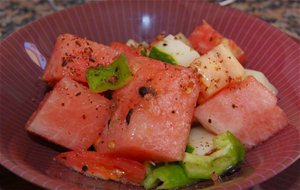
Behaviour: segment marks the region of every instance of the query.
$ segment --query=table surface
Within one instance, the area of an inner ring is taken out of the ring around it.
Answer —
[[[13,32],[17,30],[21,27],[32,21],[52,13],[74,5],[90,1],[88,0],[65,0],[61,1],[57,0],[0,0],[0,39],[3,39]],[[239,0],[227,6],[229,6],[241,10],[249,14],[256,16],[273,25],[289,35],[296,40],[300,40],[300,0],[268,0],[264,1],[254,0]],[[298,161],[282,172],[265,182],[250,189],[253,190],[279,190],[283,189],[288,190],[300,190],[300,159]],[[7,170],[2,166],[0,166],[0,190],[41,190],[41,188],[26,181]],[[223,0],[208,0],[211,2],[221,1]]]

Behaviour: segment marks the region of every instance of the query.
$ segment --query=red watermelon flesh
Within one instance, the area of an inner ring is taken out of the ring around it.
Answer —
[[[205,54],[211,50],[215,47],[220,44],[222,44],[229,48],[232,52],[233,54],[238,60],[241,63],[245,62],[246,59],[244,51],[232,40],[225,38],[206,22],[204,20],[202,25],[196,27],[192,32],[188,38],[193,48],[198,51],[201,55]]]
[[[194,110],[199,92],[198,82],[192,70],[183,67],[166,64],[162,62],[144,57],[130,57],[129,64],[134,75],[134,79],[124,87],[116,91],[113,95],[116,107],[111,119],[109,127],[105,128],[101,136],[95,146],[97,151],[101,153],[107,153],[130,158],[137,160],[169,161],[182,160],[187,142]]]
[[[146,169],[145,165],[133,160],[101,154],[93,151],[72,151],[68,152],[65,152],[58,155],[53,159],[66,166],[71,168],[76,171],[84,174],[88,176],[97,177],[103,179],[109,179],[125,183],[140,184],[142,183],[146,174]]]
[[[90,92],[88,88],[69,78],[64,78],[56,84],[54,88],[44,99],[37,110],[30,118],[26,125],[26,129],[31,132],[41,136],[48,140],[65,147],[74,150],[86,150],[95,142],[101,133],[104,127],[107,123],[111,114],[111,102],[102,96],[101,95]]]
[[[255,146],[269,138],[288,124],[287,117],[283,111],[277,104],[277,98],[253,77],[249,77],[239,83],[236,83],[224,89],[216,95],[203,104],[197,107],[195,113],[196,117],[205,128],[217,134],[229,131],[239,138],[248,148]]]
[[[100,65],[107,65],[113,62],[114,58],[119,55],[119,52],[112,48],[86,39],[75,36],[71,34],[60,34],[57,39],[55,46],[51,56],[47,64],[46,69],[43,76],[43,80],[53,83],[58,81],[65,76],[69,77],[74,80],[81,82],[86,82],[86,71],[88,67]]]
[[[139,49],[127,46],[126,44],[118,42],[112,42],[111,45],[111,47],[118,51],[123,53],[127,56],[140,56],[141,54],[139,50]]]

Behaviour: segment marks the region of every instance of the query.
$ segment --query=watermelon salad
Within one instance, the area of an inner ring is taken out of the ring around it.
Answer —
[[[70,34],[62,34],[58,37],[42,78],[53,87],[29,119],[25,127],[27,131],[70,150],[59,154],[54,159],[59,163],[88,176],[142,186],[147,189],[167,189],[178,188],[205,180],[216,181],[226,173],[239,166],[244,161],[246,152],[270,138],[288,124],[287,117],[283,110],[277,105],[277,90],[261,72],[244,68],[243,64],[247,61],[244,51],[232,40],[224,37],[204,21],[187,38],[181,33],[174,35],[159,34],[152,42],[137,42],[131,38],[127,43],[112,42],[110,46],[101,44]]]

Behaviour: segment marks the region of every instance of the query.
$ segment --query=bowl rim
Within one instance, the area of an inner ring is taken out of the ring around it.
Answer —
[[[9,159],[9,156],[2,152],[0,152],[0,164],[8,170],[18,176],[40,187],[47,188],[54,188],[49,186],[46,184],[53,183],[57,183],[57,180],[60,180],[62,185],[58,187],[70,187],[73,189],[82,189],[70,183],[57,178],[55,179],[49,179],[50,177],[40,172],[31,170],[28,172],[26,172],[27,167],[18,164]],[[92,4],[97,4],[114,3],[122,0],[104,0],[102,1],[92,1],[85,3],[72,6],[59,11],[55,12],[43,17],[29,23],[23,26],[19,29],[9,34],[6,38],[2,39],[0,43],[0,47],[9,42],[15,35],[19,33],[21,34],[25,29],[29,27],[33,27],[40,22],[48,19],[52,17],[55,17],[60,14],[64,14],[72,10],[78,9],[82,7],[83,8]],[[260,22],[264,25],[268,26],[284,35],[291,40],[287,43],[296,43],[300,48],[300,44],[298,40],[290,36],[277,28],[258,18],[254,16],[233,8],[229,7],[220,6],[220,5],[216,3],[204,2],[199,1],[198,3],[201,4],[210,5],[214,8],[218,7],[222,7],[222,9],[228,9],[237,13],[238,14],[242,14],[245,16],[250,17],[251,22],[256,21]],[[300,159],[300,146],[298,143],[298,156],[291,158],[285,162],[285,167],[279,168],[281,169],[276,170],[276,174],[267,173],[264,178],[260,178],[253,183],[246,179],[248,181],[247,185],[241,187],[239,184],[233,183],[225,187],[226,188],[235,186],[239,188],[239,189],[248,188],[256,184],[266,181],[272,177],[276,175]],[[49,181],[42,184],[35,180],[39,178]],[[140,0],[123,0],[122,2],[130,3],[134,3]],[[37,177],[32,178],[32,175],[34,175]],[[210,188],[214,189],[214,186],[211,186]],[[297,129],[299,132],[300,130],[298,127]],[[300,138],[297,139],[300,141]],[[143,0],[141,1],[147,1]],[[160,0],[158,1],[164,1]]]

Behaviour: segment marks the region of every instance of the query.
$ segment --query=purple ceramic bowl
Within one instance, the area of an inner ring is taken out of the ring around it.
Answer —
[[[59,152],[58,148],[30,137],[24,129],[24,125],[31,114],[37,107],[47,89],[40,79],[47,59],[50,55],[57,36],[62,33],[72,33],[101,43],[108,44],[113,41],[125,42],[129,38],[146,41],[154,38],[159,33],[163,31],[174,34],[181,32],[187,35],[204,19],[225,36],[236,41],[242,49],[246,52],[248,59],[246,67],[262,71],[279,90],[278,103],[288,115],[289,125],[269,140],[248,153],[245,163],[239,175],[228,181],[212,186],[211,189],[245,189],[267,180],[289,166],[299,158],[300,150],[300,93],[299,74],[300,66],[299,45],[277,29],[258,19],[233,9],[213,4],[200,3],[196,0],[182,1],[161,0],[153,1],[104,1],[92,2],[55,13],[32,23],[14,33],[2,41],[0,45],[1,66],[0,73],[1,82],[0,97],[0,163],[14,173],[31,182],[48,189],[84,189],[88,188],[101,189],[140,189],[109,181],[96,180],[82,176],[53,162],[52,158]],[[193,189],[202,185],[198,184],[187,189]]]

